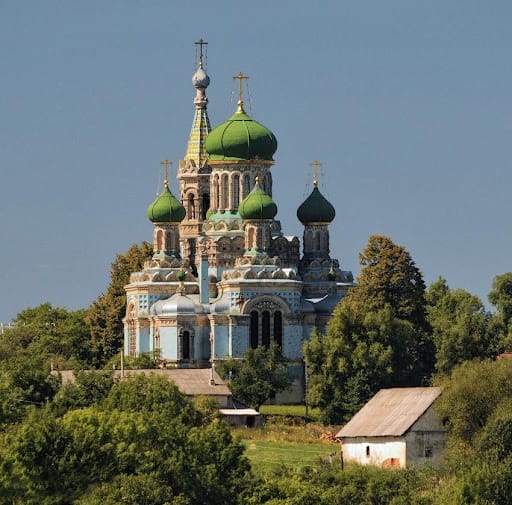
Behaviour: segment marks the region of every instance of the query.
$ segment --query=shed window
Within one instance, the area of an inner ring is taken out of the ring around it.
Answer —
[[[426,447],[424,453],[425,458],[432,458],[433,456],[433,454],[432,447]]]
[[[370,446],[367,445],[366,448],[366,457],[369,457],[370,455]]]

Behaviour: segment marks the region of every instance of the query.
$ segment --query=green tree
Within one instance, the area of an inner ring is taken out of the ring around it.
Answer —
[[[426,295],[428,319],[433,331],[433,338],[436,350],[436,372],[448,374],[454,366],[467,360],[490,357],[494,355],[495,346],[494,335],[490,327],[491,316],[485,309],[479,298],[461,289],[451,290],[444,279],[440,278],[429,287]]]
[[[443,393],[437,401],[436,406],[441,417],[447,420],[451,437],[471,445],[476,439],[501,402],[507,401],[509,406],[512,401],[512,360],[503,359],[495,361],[490,360],[465,362],[455,367],[449,377],[445,377],[440,384],[443,388]]]
[[[176,387],[164,378],[139,376],[135,379],[123,381],[114,386],[105,400],[93,406],[69,411],[59,417],[51,407],[36,410],[8,437],[4,437],[4,443],[0,449],[0,503],[46,504],[61,505],[72,503],[98,503],[102,497],[106,503],[137,503],[208,504],[243,503],[251,481],[248,462],[243,456],[243,446],[232,438],[226,424],[218,421],[204,423],[201,415]],[[134,492],[133,496],[126,493],[129,488]]]
[[[512,272],[508,272],[497,276],[493,279],[492,289],[488,296],[489,301],[497,308],[498,312],[495,318],[495,325],[500,338],[498,346],[498,352],[512,352]]]
[[[152,256],[152,246],[144,241],[141,245],[133,244],[125,254],[117,254],[115,261],[112,263],[110,276],[111,280],[106,292],[97,298],[88,309],[85,318],[90,331],[92,351],[94,353],[96,365],[103,365],[118,352],[122,345],[123,337],[123,325],[122,320],[125,315],[126,307],[126,295],[123,287],[129,282],[130,273],[142,270],[145,261]]]
[[[282,360],[279,348],[275,343],[268,348],[260,346],[255,349],[248,349],[244,354],[243,360],[229,359],[222,362],[219,366],[219,371],[221,375],[229,380],[229,386],[235,398],[256,409],[276,394],[289,388],[291,384],[291,378],[286,364]]]
[[[428,381],[433,369],[433,345],[426,316],[425,286],[420,272],[404,247],[394,244],[388,237],[370,236],[368,245],[360,256],[362,268],[356,285],[336,308],[328,324],[326,334],[314,333],[304,347],[308,378],[308,401],[321,408],[323,422],[336,423],[345,421],[365,402],[382,387],[419,385]]]

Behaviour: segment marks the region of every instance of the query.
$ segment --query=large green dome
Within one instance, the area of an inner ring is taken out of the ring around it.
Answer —
[[[276,138],[272,132],[246,114],[242,107],[239,107],[238,111],[229,119],[212,130],[207,137],[205,145],[206,149],[209,154],[209,160],[213,161],[228,160],[251,160],[256,159],[272,161],[272,157],[277,149],[277,142]]]
[[[240,204],[238,211],[241,217],[246,220],[260,220],[273,219],[277,213],[277,207],[270,196],[260,187],[258,181],[257,181],[253,189]]]
[[[153,203],[148,206],[147,211],[147,216],[151,222],[159,222],[178,223],[182,221],[186,214],[185,208],[183,206],[180,201],[175,198],[170,191],[166,182],[163,190]]]
[[[297,210],[297,217],[302,224],[315,223],[329,223],[333,221],[335,217],[335,210],[331,203],[321,194],[316,184],[312,192],[305,201],[301,204]]]

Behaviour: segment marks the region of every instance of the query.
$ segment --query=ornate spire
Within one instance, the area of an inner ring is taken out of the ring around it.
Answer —
[[[210,79],[204,68],[203,46],[209,44],[201,38],[199,41],[195,42],[200,48],[198,67],[192,78],[192,82],[196,90],[196,95],[194,99],[195,113],[185,155],[185,160],[193,160],[195,164],[198,168],[204,164],[208,156],[205,147],[205,140],[211,128],[207,112],[207,106],[208,100],[206,96],[206,89],[210,83]]]
[[[237,79],[239,82],[239,92],[238,107],[237,112],[245,113],[244,107],[243,96],[243,80],[248,80],[249,78],[248,76],[243,74],[244,73],[240,71],[237,75],[233,76],[233,79]]]

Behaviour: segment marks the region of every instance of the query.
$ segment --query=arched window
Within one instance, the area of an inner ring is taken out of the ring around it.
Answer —
[[[206,193],[205,192],[202,196],[202,219],[205,220],[206,218],[206,214],[209,209],[210,205],[210,198],[208,194]]]
[[[270,345],[270,312],[268,311],[263,311],[262,316],[262,345],[267,349]]]
[[[213,191],[215,207],[215,210],[218,210],[220,206],[219,184],[219,178],[217,174],[216,174],[213,180]]]
[[[190,334],[188,331],[184,331],[182,335],[182,359],[185,360],[189,360],[190,358]]]
[[[321,249],[321,236],[319,231],[315,232],[314,249],[316,251],[320,251]]]
[[[283,329],[282,322],[282,314],[279,310],[274,313],[274,342],[280,347],[278,348],[282,348],[282,333]]]
[[[243,193],[242,198],[244,198],[249,194],[251,189],[250,176],[249,174],[245,174],[244,176],[243,183]]]
[[[195,219],[195,199],[193,194],[189,194],[188,199],[188,207],[187,212],[189,220],[190,219]]]
[[[156,247],[158,251],[162,251],[163,249],[163,232],[162,230],[158,230],[157,232],[156,241]]]
[[[229,208],[229,182],[228,175],[223,173],[222,178],[222,206],[225,211]]]
[[[258,329],[258,323],[259,315],[257,311],[252,311],[250,315],[250,344],[251,348],[256,349],[258,346],[259,340]]]
[[[253,227],[251,227],[247,230],[248,236],[248,249],[251,249],[256,247],[254,241],[255,231]]]
[[[238,209],[239,205],[240,185],[239,179],[239,175],[235,174],[233,177],[233,186],[232,184],[233,190],[233,207],[234,209]]]

